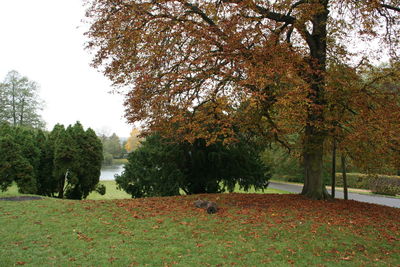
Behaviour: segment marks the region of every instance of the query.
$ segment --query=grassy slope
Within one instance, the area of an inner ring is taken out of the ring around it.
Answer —
[[[234,264],[241,266],[289,266],[293,264],[297,266],[311,265],[332,266],[398,266],[400,262],[400,209],[391,208],[352,201],[311,201],[297,195],[257,194],[218,194],[210,195],[139,199],[82,201],[47,199],[36,201],[14,202],[0,201],[0,234],[2,241],[0,245],[1,266],[10,266],[22,264],[29,266],[172,266],[228,266]],[[198,198],[206,198],[217,202],[221,208],[217,214],[209,215],[202,210],[193,207],[193,201]],[[110,195],[124,197],[118,192],[109,191]]]

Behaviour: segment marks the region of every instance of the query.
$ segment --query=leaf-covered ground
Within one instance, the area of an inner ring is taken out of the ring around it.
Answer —
[[[25,265],[30,266],[213,266],[302,266],[306,265],[319,266],[400,266],[400,209],[350,201],[337,200],[333,201],[312,201],[297,195],[257,194],[233,194],[204,195],[141,199],[73,201],[50,199],[19,202],[0,201],[0,208],[0,250],[1,266]],[[199,198],[214,201],[221,207],[218,213],[210,215],[203,210],[194,207],[193,202]]]

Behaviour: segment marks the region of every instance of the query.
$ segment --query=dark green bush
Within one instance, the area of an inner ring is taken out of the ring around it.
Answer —
[[[156,134],[148,137],[142,143],[140,147],[129,154],[128,161],[122,174],[116,176],[117,185],[135,198],[143,197],[179,195],[182,190],[185,194],[216,193],[227,191],[233,191],[236,185],[247,192],[252,186],[256,189],[266,189],[271,175],[269,168],[260,161],[258,148],[250,143],[239,143],[228,145],[218,143],[207,146],[205,140],[197,138],[193,144],[185,142],[180,143],[165,139]]]
[[[85,131],[78,121],[74,126],[70,126],[66,129],[61,125],[56,125],[51,133],[45,133],[39,130],[21,127],[15,127],[5,123],[0,123],[0,190],[5,191],[14,181],[17,185],[20,193],[38,194],[53,197],[57,193],[60,198],[64,198],[64,193],[67,198],[78,199],[86,198],[91,191],[94,191],[99,181],[101,164],[103,159],[102,147],[101,142],[96,135],[94,131],[89,128]]]

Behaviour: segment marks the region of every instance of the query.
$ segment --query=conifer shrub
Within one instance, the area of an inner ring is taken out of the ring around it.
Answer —
[[[228,145],[218,144],[206,145],[205,140],[197,139],[194,143],[182,142],[176,142],[162,138],[158,135],[151,135],[145,140],[139,148],[130,153],[122,174],[116,176],[117,185],[135,198],[141,197],[178,195],[182,192],[187,194],[216,193],[227,191],[233,191],[237,185],[246,191],[252,186],[256,189],[266,189],[271,175],[270,169],[262,163],[259,157],[260,152],[257,147],[250,144],[240,143]]]

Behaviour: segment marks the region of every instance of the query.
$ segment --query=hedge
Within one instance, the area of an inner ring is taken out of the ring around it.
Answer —
[[[377,194],[381,194],[392,195],[400,194],[400,176],[376,175],[372,175],[357,173],[347,173],[347,183],[349,188],[368,189]],[[343,187],[343,181],[341,173],[336,173],[336,186]]]
[[[389,176],[375,175],[370,178],[370,185],[369,189],[374,193],[379,194],[390,195],[395,196],[396,194],[400,194],[400,178],[395,176]]]

